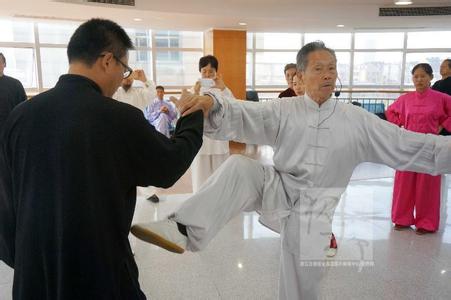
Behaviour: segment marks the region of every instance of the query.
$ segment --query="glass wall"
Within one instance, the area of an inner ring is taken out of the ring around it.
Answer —
[[[324,41],[326,45],[336,51],[339,77],[344,88],[356,90],[401,90],[413,88],[410,71],[414,65],[421,62],[427,62],[434,68],[434,81],[440,79],[439,68],[441,62],[446,58],[451,58],[451,40],[443,37],[451,36],[451,31],[379,32],[329,33],[287,33],[248,33],[247,44],[247,76],[246,83],[248,89],[286,89],[283,71],[284,64],[295,62],[297,52],[301,46],[313,41],[319,40]]]
[[[60,76],[68,72],[67,45],[71,37],[80,23],[53,21],[32,22],[26,21],[0,20],[0,50],[5,56],[8,63],[4,73],[20,80],[28,92],[39,92],[54,86]],[[135,28],[124,28],[134,43],[135,49],[129,52],[129,65],[135,69],[143,69],[149,79],[170,89],[179,89],[183,87],[191,87],[199,77],[198,66],[198,60],[203,54],[203,32],[154,31],[149,29]]]

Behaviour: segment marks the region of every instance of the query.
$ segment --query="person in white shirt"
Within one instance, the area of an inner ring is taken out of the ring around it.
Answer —
[[[147,79],[144,71],[140,69],[136,69],[128,78],[123,79],[122,84],[115,93],[112,98],[122,102],[127,103],[138,108],[144,112],[145,107],[150,104],[150,101],[156,97],[155,86],[152,81]],[[138,81],[135,84],[135,80]]]
[[[146,77],[144,70],[140,69],[133,70],[133,71],[129,77],[123,79],[121,85],[117,90],[112,97],[114,99],[131,105],[141,110],[145,115],[145,109],[156,96],[156,92],[154,83]],[[157,195],[150,193],[153,188],[145,187],[138,187],[138,191],[143,194],[144,194],[147,199],[155,203],[159,203],[159,199]]]
[[[193,193],[197,192],[203,184],[213,173],[229,156],[229,141],[216,140],[204,135],[203,138],[203,143],[201,148],[194,160],[191,166],[192,178],[192,185]],[[201,80],[196,83],[193,89],[194,94],[198,95],[202,95],[210,89],[210,87],[201,85],[202,79],[215,79],[218,75],[218,71],[219,63],[216,57],[208,55],[199,59],[199,71],[201,75]],[[223,92],[231,94],[230,90],[226,88]]]

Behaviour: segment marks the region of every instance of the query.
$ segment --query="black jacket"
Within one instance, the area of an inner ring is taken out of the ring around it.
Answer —
[[[1,132],[3,125],[7,118],[9,114],[13,109],[17,105],[21,102],[26,100],[26,94],[24,89],[21,83],[16,79],[5,75],[0,77],[0,132]]]
[[[14,269],[13,299],[145,299],[138,282],[138,270],[129,245],[128,237],[136,201],[136,186],[147,186],[170,187],[185,173],[202,144],[203,118],[200,111],[179,120],[173,138],[169,139],[155,130],[146,120],[142,112],[136,108],[103,96],[98,86],[92,81],[81,76],[63,75],[54,88],[21,104],[13,111],[5,124],[0,150],[0,258]]]

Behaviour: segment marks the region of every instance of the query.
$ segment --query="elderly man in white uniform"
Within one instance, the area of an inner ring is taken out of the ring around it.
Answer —
[[[281,220],[281,252],[279,286],[279,299],[317,299],[320,283],[326,271],[325,267],[310,266],[307,262],[324,259],[331,230],[332,216],[356,166],[363,162],[383,163],[395,169],[436,174],[450,173],[451,169],[451,140],[446,137],[414,133],[397,127],[358,107],[339,102],[331,97],[337,77],[335,53],[321,42],[313,42],[304,46],[297,55],[297,68],[306,89],[304,96],[259,103],[236,101],[223,96],[220,92],[211,91],[209,95],[196,97],[184,94],[177,107],[185,114],[200,108],[206,113],[204,132],[211,137],[272,146],[274,150],[274,166],[265,166],[256,161],[240,156],[231,156],[209,179],[199,192],[186,201],[177,212],[164,221],[132,226],[132,232],[139,238],[174,252],[201,251],[227,222],[242,211],[260,210],[265,221]]]

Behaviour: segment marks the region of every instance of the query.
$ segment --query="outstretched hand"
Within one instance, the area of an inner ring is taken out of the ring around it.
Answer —
[[[175,97],[170,97],[170,101],[174,103],[177,109],[178,109],[182,116],[188,115],[196,111],[201,110],[203,111],[204,116],[207,116],[209,111],[213,105],[213,99],[209,96],[200,96],[190,93],[185,89],[183,89],[180,99],[178,99]]]

